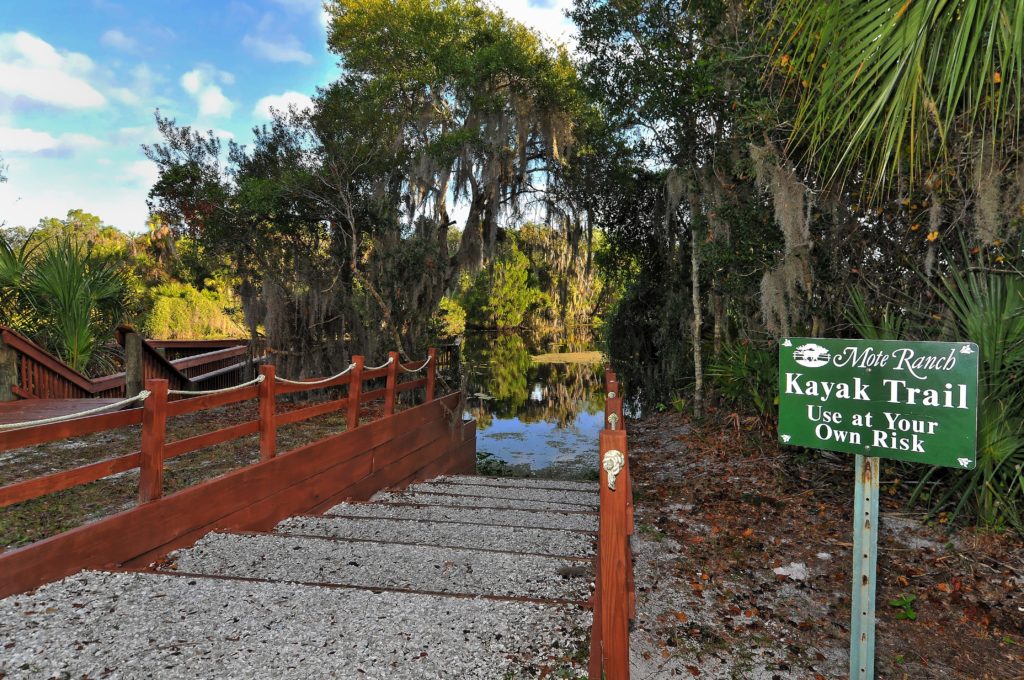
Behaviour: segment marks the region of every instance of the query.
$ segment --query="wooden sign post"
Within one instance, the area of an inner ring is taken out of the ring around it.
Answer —
[[[969,470],[976,466],[978,367],[978,347],[972,343],[917,342],[807,338],[784,338],[779,347],[779,435],[782,444],[856,454],[853,575],[851,611],[850,680],[873,680],[874,673],[875,608],[880,459],[887,458]]]

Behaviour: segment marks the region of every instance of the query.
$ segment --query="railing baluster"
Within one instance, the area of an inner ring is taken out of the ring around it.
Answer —
[[[265,364],[260,367],[260,374],[264,376],[264,380],[259,386],[258,406],[260,451],[260,460],[268,460],[276,456],[276,367],[271,364]]]
[[[364,356],[357,355],[352,357],[352,362],[355,364],[351,372],[351,376],[349,384],[349,401],[347,417],[347,429],[352,430],[358,427],[360,414],[360,400],[363,379],[362,374],[365,361]]]
[[[143,412],[138,501],[144,503],[157,499],[162,495],[164,451],[166,438],[166,428],[168,389],[167,379],[148,379],[145,384],[145,389],[151,393],[143,404]]]

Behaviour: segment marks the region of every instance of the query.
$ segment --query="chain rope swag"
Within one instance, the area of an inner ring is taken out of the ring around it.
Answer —
[[[275,381],[285,384],[304,386],[314,386],[327,383],[342,377],[350,372],[356,365],[355,363],[351,363],[348,367],[336,375],[314,381],[292,380],[275,376]]]
[[[76,413],[36,420],[4,424],[0,425],[0,431],[13,430],[28,427],[45,425],[58,423],[76,419],[110,410],[117,409],[135,402],[141,402],[150,396],[151,392],[146,390],[141,390],[138,395],[113,403]]]
[[[254,379],[250,381],[233,386],[218,389],[189,391],[190,390],[168,390],[168,395],[188,395],[199,396],[223,393],[261,383],[264,381],[265,376],[261,374]]]
[[[390,366],[393,362],[393,357],[389,357],[385,363],[378,366],[372,367],[364,367],[364,371],[372,371],[381,369]]]
[[[399,364],[399,368],[403,371],[407,373],[415,373],[425,369],[432,359],[429,355],[422,365],[416,368],[411,369],[406,367]]]

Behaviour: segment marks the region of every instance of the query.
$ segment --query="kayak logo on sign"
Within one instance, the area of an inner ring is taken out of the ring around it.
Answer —
[[[831,356],[829,352],[825,347],[812,343],[799,346],[793,351],[793,358],[796,363],[802,366],[810,368],[814,368],[823,366],[829,363]]]

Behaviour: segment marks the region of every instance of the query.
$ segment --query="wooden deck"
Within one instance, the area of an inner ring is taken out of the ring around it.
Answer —
[[[119,399],[80,398],[82,399],[27,399],[10,402],[0,402],[0,425],[53,418],[72,414],[97,408],[120,401]]]

